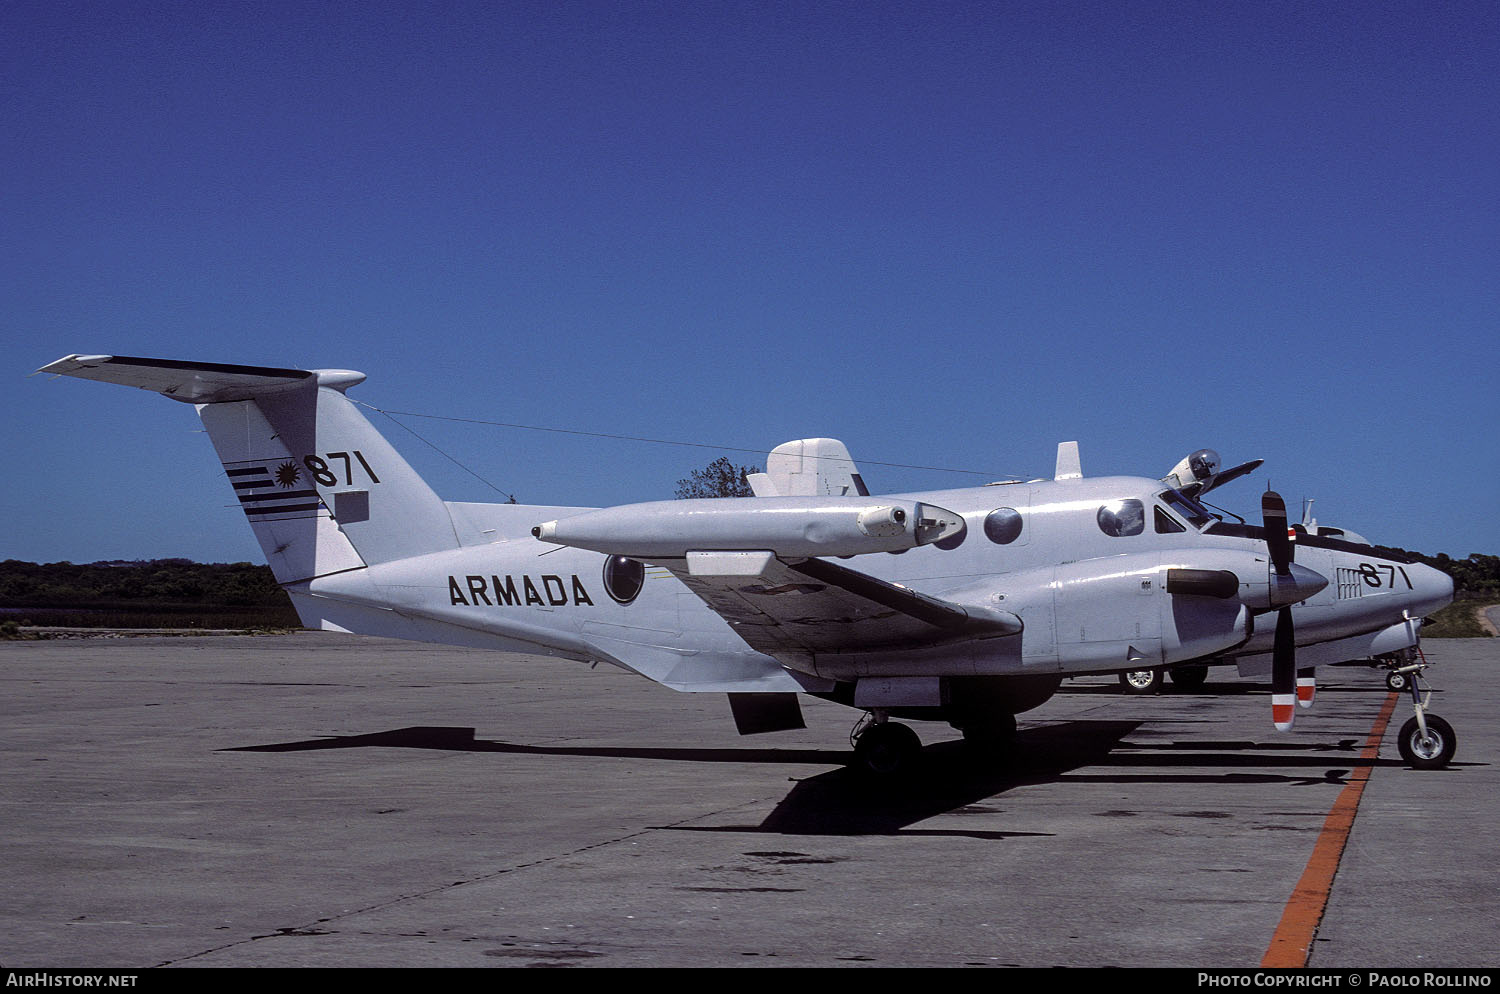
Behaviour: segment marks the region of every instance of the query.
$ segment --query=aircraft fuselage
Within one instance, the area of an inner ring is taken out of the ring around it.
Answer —
[[[1073,674],[1153,667],[1227,655],[1253,658],[1270,651],[1273,625],[1256,623],[1272,608],[1264,593],[1270,562],[1261,528],[1204,520],[1157,481],[1130,477],[1101,477],[1062,481],[1021,483],[891,496],[936,505],[962,515],[966,529],[955,539],[900,552],[859,555],[848,562],[863,573],[960,604],[1013,612],[1025,625],[1021,636],[942,642],[916,651],[821,653],[788,674],[778,662],[748,647],[731,626],[663,567],[647,563],[635,590],[617,591],[606,579],[606,567],[619,558],[538,541],[529,532],[541,520],[584,513],[587,509],[468,504],[494,516],[493,534],[459,548],[324,577],[290,587],[300,606],[324,617],[329,627],[615,663],[647,674],[678,689],[787,690],[878,676],[994,676],[1045,673]],[[1295,544],[1296,562],[1329,579],[1327,585],[1294,606],[1298,646],[1332,645],[1352,659],[1402,647],[1409,624],[1452,598],[1449,577],[1419,563],[1391,558],[1368,546],[1304,537]],[[1239,585],[1233,595],[1172,592],[1168,580],[1178,570],[1233,574]]]

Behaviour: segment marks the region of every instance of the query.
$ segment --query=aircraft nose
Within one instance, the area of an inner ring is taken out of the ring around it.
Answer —
[[[1413,583],[1414,604],[1411,609],[1412,616],[1422,616],[1429,615],[1452,602],[1454,586],[1451,576],[1437,569],[1421,564],[1415,564],[1405,567]]]

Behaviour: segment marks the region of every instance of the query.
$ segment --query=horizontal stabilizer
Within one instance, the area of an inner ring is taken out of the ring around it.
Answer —
[[[41,368],[39,372],[119,384],[157,392],[176,400],[194,404],[207,404],[243,401],[285,392],[313,383],[342,390],[363,381],[364,374],[346,370],[309,370],[183,361],[142,357],[74,354],[55,361]]]

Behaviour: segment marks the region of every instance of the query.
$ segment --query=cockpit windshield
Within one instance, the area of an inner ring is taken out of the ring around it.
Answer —
[[[1173,510],[1185,518],[1195,529],[1200,530],[1220,519],[1208,511],[1204,506],[1194,499],[1174,489],[1169,489],[1160,493],[1159,498]]]

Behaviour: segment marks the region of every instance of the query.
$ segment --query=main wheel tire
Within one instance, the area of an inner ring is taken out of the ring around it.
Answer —
[[[863,772],[884,777],[896,776],[909,772],[914,765],[921,749],[920,737],[909,726],[893,722],[870,725],[860,736],[855,743],[855,765]]]
[[[1187,691],[1199,690],[1205,683],[1209,672],[1207,665],[1190,665],[1188,666],[1179,666],[1168,670],[1168,675],[1174,687]]]
[[[1401,692],[1407,690],[1411,678],[1410,674],[1393,671],[1387,674],[1385,678],[1385,683],[1389,690],[1396,692]]]
[[[1456,736],[1450,724],[1439,716],[1427,714],[1425,720],[1428,735],[1424,740],[1416,716],[1410,718],[1402,727],[1398,741],[1398,749],[1403,759],[1414,769],[1439,769],[1445,767],[1452,759],[1456,751]]]
[[[1120,682],[1125,692],[1129,694],[1140,695],[1151,694],[1159,692],[1162,682],[1162,671],[1158,669],[1142,669],[1121,672],[1119,676]]]

